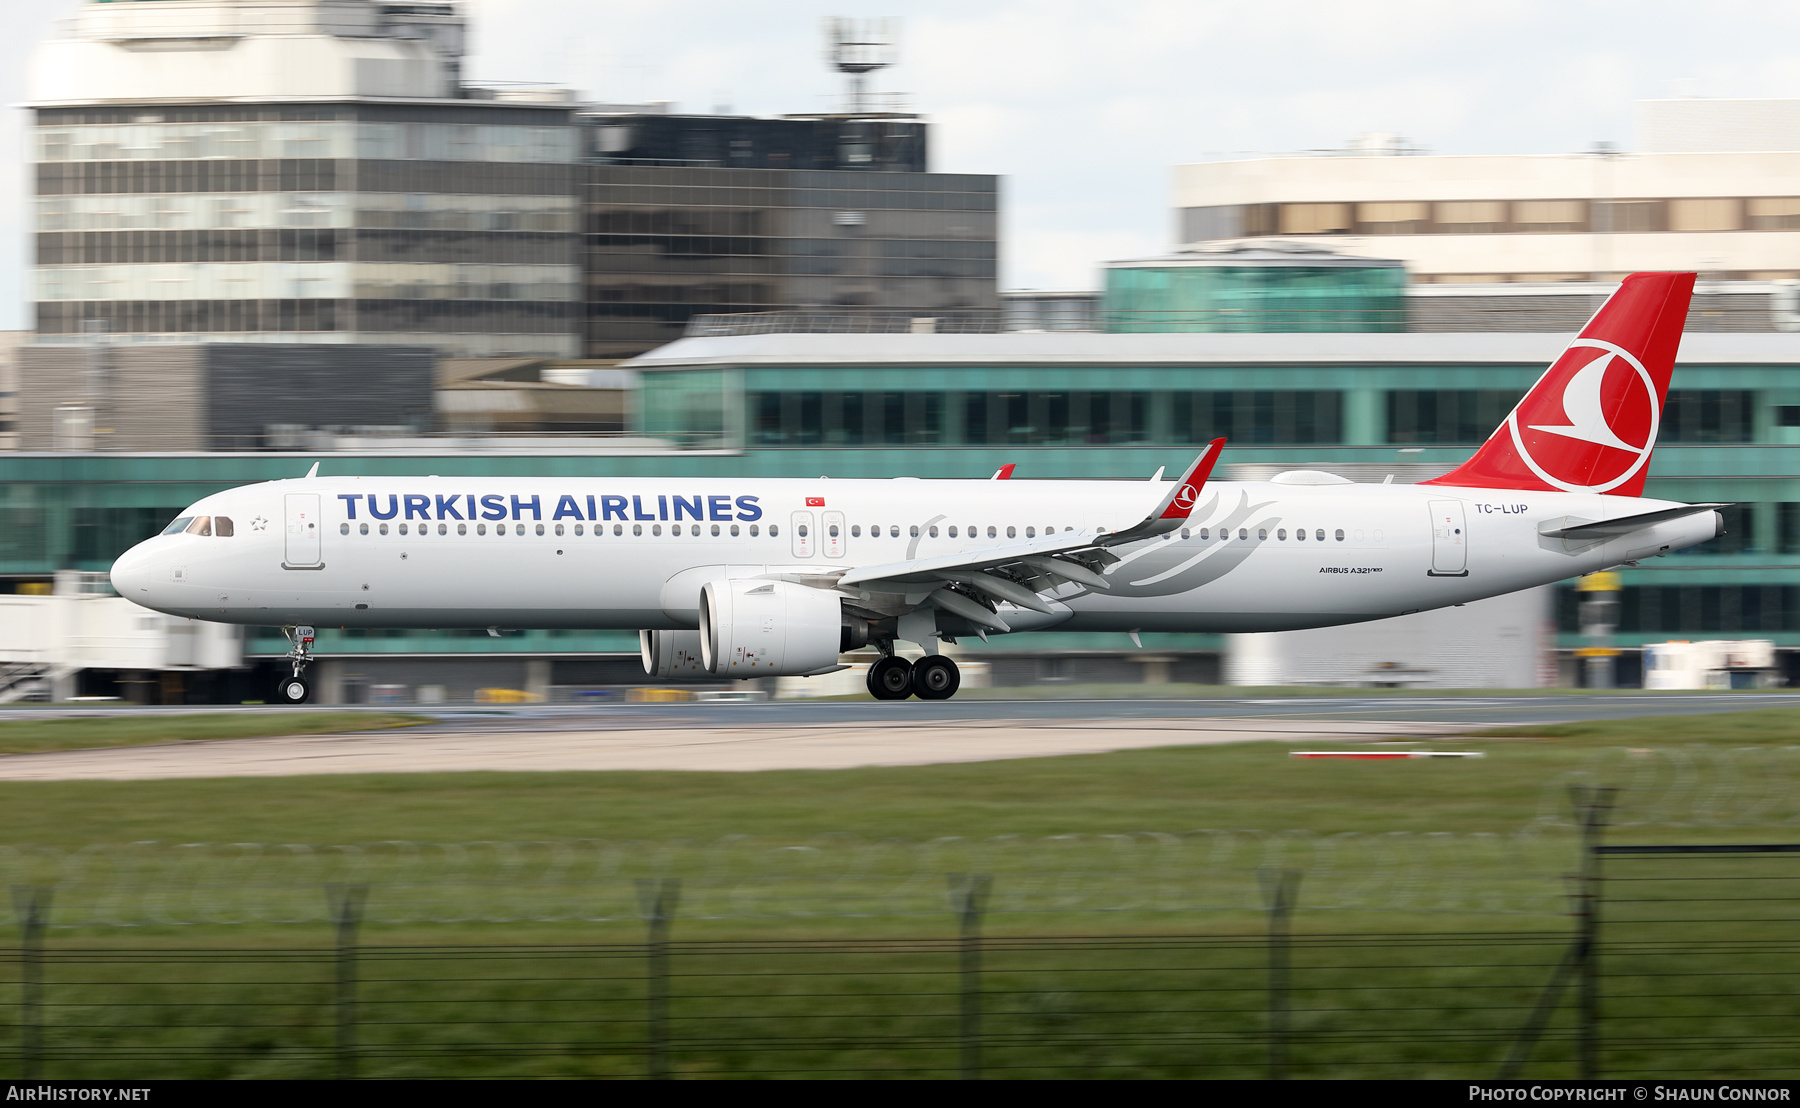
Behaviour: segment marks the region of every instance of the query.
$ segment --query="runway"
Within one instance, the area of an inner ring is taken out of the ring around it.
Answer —
[[[1437,724],[1356,722],[1308,723],[1257,720],[993,721],[979,724],[891,723],[881,727],[777,723],[758,726],[612,728],[590,725],[549,729],[433,726],[366,733],[196,742],[0,757],[0,780],[133,780],[228,776],[259,777],[310,774],[517,771],[693,770],[730,772],[916,765],[1094,753],[1155,747],[1266,741],[1308,744],[1436,737],[1457,731]]]
[[[360,733],[188,742],[116,748],[0,756],[0,781],[117,780],[322,774],[484,771],[747,771],[919,765],[1254,741],[1311,745],[1451,739],[1510,724],[1800,707],[1800,693],[1659,695],[1342,697],[1090,700],[964,700],[932,703],[796,702],[429,710],[430,723],[414,728]],[[193,709],[110,709],[26,709],[0,713],[3,719],[197,711]]]

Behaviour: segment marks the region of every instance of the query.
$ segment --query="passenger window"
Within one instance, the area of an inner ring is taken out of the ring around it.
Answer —
[[[615,537],[619,537],[623,535],[623,525],[615,523],[613,529],[613,533]]]
[[[1199,538],[1202,540],[1209,540],[1210,538],[1209,528],[1201,528],[1199,531]]]
[[[1281,541],[1285,541],[1287,537],[1287,531],[1284,527],[1277,530],[1277,538]]]
[[[1029,526],[1025,528],[1027,538],[1032,538],[1036,537],[1036,527]]]
[[[1184,540],[1188,540],[1191,536],[1189,528],[1182,528],[1181,533],[1181,538]]]
[[[937,526],[934,525],[929,528],[929,536],[933,538],[939,537],[939,530]]]
[[[730,524],[729,533],[731,537],[739,537],[740,533],[740,527],[735,523],[731,525]]]
[[[634,537],[641,537],[643,533],[643,529],[641,524],[634,524],[632,531]]]
[[[986,529],[986,534],[988,538],[997,538],[997,530],[995,526],[989,525]]]
[[[476,531],[478,535],[485,535],[487,532],[487,525],[484,523],[478,523]]]
[[[798,533],[799,537],[804,538],[808,536],[809,532],[808,524],[802,523],[798,525]]]
[[[1318,529],[1315,533],[1315,540],[1321,542],[1325,541],[1326,536],[1324,529]],[[1338,536],[1341,538],[1341,531]]]
[[[535,525],[535,532],[537,536],[543,536],[545,533],[545,527],[541,522]]]
[[[457,529],[457,534],[460,536],[466,536],[467,532],[467,528],[465,523],[459,523]]]
[[[1010,539],[1016,537],[1016,527],[1009,525],[1006,529],[1006,536]]]
[[[1267,529],[1258,529],[1258,537],[1259,541],[1267,540],[1268,536]]]
[[[1295,536],[1298,541],[1305,541],[1307,537],[1307,533],[1305,529],[1296,529]]]
[[[911,525],[909,532],[910,537],[916,538],[920,536],[920,530],[918,525]]]
[[[861,525],[852,525],[851,530],[851,537],[861,537],[862,531]],[[735,527],[732,534],[736,533]]]
[[[165,535],[185,532],[194,517],[181,517],[174,520],[161,533]]]
[[[840,526],[834,523],[829,526],[828,531],[829,536],[833,538],[839,537],[840,531]],[[717,527],[714,527],[714,534],[718,533]]]
[[[556,536],[560,537],[564,535],[565,531],[564,525],[560,524],[556,524],[554,528],[554,532]],[[539,532],[541,535],[542,529],[540,524]]]
[[[768,536],[772,538],[778,537],[779,532],[778,525],[772,523],[768,529]]]
[[[721,533],[721,527],[717,524],[713,524],[710,529],[712,537],[718,537]]]
[[[230,517],[220,516],[214,518],[214,537],[234,537],[234,525]]]
[[[953,538],[958,537],[958,528],[954,525],[948,526],[948,537]]]
[[[398,525],[398,533],[405,536],[408,532],[408,526],[405,522]]]
[[[660,537],[662,534],[662,529],[660,523],[652,524],[652,537]]]
[[[340,524],[340,535],[348,535],[350,532],[350,526],[348,522],[345,522]]]
[[[889,525],[889,537],[894,538],[899,538],[899,525]]]
[[[380,524],[378,529],[380,534],[386,536],[389,532],[389,525],[385,523]]]
[[[573,534],[577,536],[580,536],[584,534],[584,525],[577,522],[574,526]],[[560,532],[560,525],[559,527],[559,534]]]
[[[1248,540],[1248,530],[1245,528],[1239,528],[1238,538],[1241,540]]]
[[[193,518],[187,529],[188,533],[201,536],[211,536],[211,516],[198,516]]]

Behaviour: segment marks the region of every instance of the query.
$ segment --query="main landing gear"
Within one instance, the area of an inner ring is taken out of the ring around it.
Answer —
[[[941,655],[928,656],[913,664],[895,654],[878,659],[869,669],[866,680],[869,693],[877,700],[902,700],[912,696],[930,700],[942,700],[951,698],[960,688],[960,671],[954,661]]]
[[[292,675],[284,677],[278,682],[275,694],[276,702],[295,706],[304,703],[310,698],[311,686],[304,676],[304,670],[311,660],[311,652],[315,639],[315,628],[306,624],[295,627],[284,627],[283,632],[289,639],[292,647],[286,656],[292,667]]]

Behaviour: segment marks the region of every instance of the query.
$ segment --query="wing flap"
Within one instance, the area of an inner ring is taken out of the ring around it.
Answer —
[[[937,583],[939,573],[963,571],[976,572],[1024,560],[1027,556],[1059,554],[1093,547],[1097,542],[1095,536],[1064,532],[1056,535],[975,550],[856,568],[845,573],[838,583],[847,586],[879,581]]]

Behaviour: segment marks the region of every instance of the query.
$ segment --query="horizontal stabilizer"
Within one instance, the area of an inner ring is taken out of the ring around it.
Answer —
[[[1563,517],[1540,525],[1539,533],[1545,537],[1567,539],[1604,539],[1623,535],[1659,523],[1732,506],[1726,503],[1702,503],[1684,505],[1600,521],[1589,521]]]

